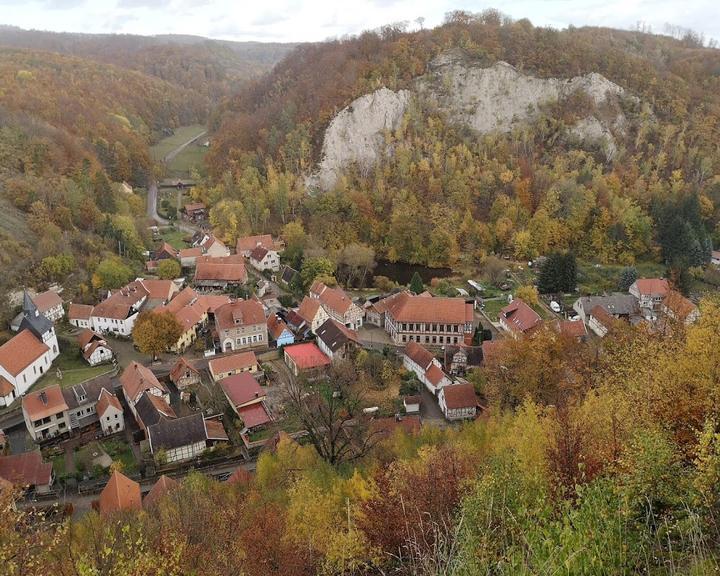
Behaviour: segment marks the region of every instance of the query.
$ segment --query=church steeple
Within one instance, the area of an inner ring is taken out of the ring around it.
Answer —
[[[39,316],[39,312],[29,293],[27,289],[24,289],[23,302],[23,311],[25,316]]]

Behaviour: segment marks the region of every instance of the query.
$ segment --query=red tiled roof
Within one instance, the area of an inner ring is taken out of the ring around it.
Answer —
[[[542,323],[541,317],[529,306],[521,299],[517,298],[511,303],[500,311],[500,317],[505,320],[510,329],[517,332],[526,333],[535,328]]]
[[[275,314],[271,314],[267,320],[267,325],[268,331],[272,338],[276,340],[281,337],[284,331],[288,329],[287,324],[282,320]]]
[[[27,328],[22,331],[0,347],[0,363],[12,376],[16,376],[24,370],[49,350],[48,346],[42,342]]]
[[[458,409],[474,407],[476,406],[478,401],[473,385],[468,383],[469,384],[455,384],[441,388],[445,398],[445,404],[448,409]]]
[[[90,359],[97,348],[102,347],[111,350],[107,345],[106,341],[102,340],[101,342],[96,340],[82,350],[82,354],[85,359],[88,360]]]
[[[684,320],[697,308],[695,304],[678,292],[674,290],[670,290],[664,300],[665,307],[679,320]]]
[[[68,312],[68,318],[71,320],[88,320],[92,314],[93,310],[93,306],[89,305],[71,303],[69,307]]]
[[[145,496],[142,503],[144,508],[149,508],[153,506],[165,495],[171,491],[179,487],[179,483],[175,480],[165,475],[162,475],[153,486],[149,492]]]
[[[245,282],[247,279],[247,274],[242,256],[234,255],[233,256],[215,257],[203,256],[196,259],[195,281],[209,280],[235,282]]]
[[[52,480],[52,463],[43,463],[40,451],[27,452],[5,456],[0,456],[0,477],[17,486],[23,487],[30,486],[45,486],[50,484]]]
[[[218,420],[206,420],[205,423],[207,438],[211,440],[227,441],[229,438],[225,429],[222,422]]]
[[[303,370],[316,368],[328,365],[332,363],[331,359],[324,354],[313,341],[305,343],[289,346],[284,349],[287,356],[292,359],[298,369]]]
[[[124,510],[140,510],[142,507],[140,485],[119,472],[115,471],[101,493],[99,500],[99,506],[100,514],[104,515]]]
[[[219,330],[227,330],[232,329],[238,326],[249,326],[259,324],[265,324],[265,314],[262,306],[257,300],[242,300],[223,305],[215,311],[215,323]]]
[[[636,280],[636,285],[640,294],[643,295],[663,297],[667,295],[669,289],[669,285],[666,279],[656,279],[658,278],[648,279],[642,278]]]
[[[386,304],[386,311],[395,321],[417,323],[463,324],[474,322],[472,304],[466,304],[462,298],[451,298],[435,297],[429,302],[427,297],[414,295],[404,292],[399,294]]]
[[[185,258],[190,258],[194,257],[196,258],[202,256],[203,252],[201,247],[194,247],[192,248],[186,248],[179,251],[178,255],[180,259]]]
[[[199,371],[193,365],[193,364],[184,357],[181,356],[176,362],[170,372],[169,376],[172,382],[177,382],[180,378],[184,376],[185,372],[189,370],[194,373],[199,375]]]
[[[435,364],[432,364],[426,371],[425,376],[430,383],[434,386],[437,386],[446,376],[442,369]]]
[[[238,413],[246,428],[252,428],[269,423],[271,419],[265,407],[262,403],[258,403],[238,408]]]
[[[191,203],[185,204],[184,209],[185,212],[187,213],[199,210],[204,210],[206,205],[200,202],[194,202],[196,203]]]
[[[420,433],[421,424],[420,417],[416,415],[406,415],[399,419],[395,417],[386,417],[373,419],[370,423],[370,430],[383,436],[391,436],[397,430],[401,430],[407,434],[414,435]]]
[[[252,478],[252,474],[244,468],[240,467],[227,479],[227,484],[249,484]]]
[[[81,349],[83,349],[95,338],[103,341],[103,337],[87,327],[81,331],[77,337],[77,342]]]
[[[158,388],[167,394],[167,389],[157,378],[150,369],[134,361],[124,369],[120,379],[121,385],[128,398],[133,402],[143,392],[154,388]]]
[[[124,320],[129,316],[131,307],[137,304],[149,294],[140,282],[134,281],[129,284],[125,287],[115,292],[109,297],[95,306],[92,314],[94,317]]]
[[[238,239],[236,247],[236,251],[239,255],[244,252],[251,251],[259,245],[263,246],[267,248],[272,248],[274,244],[272,237],[269,233],[264,235],[258,235],[243,237]]]
[[[224,393],[233,407],[237,408],[247,403],[261,400],[267,395],[255,378],[248,372],[243,372],[226,378],[220,381],[220,385]]]
[[[117,397],[113,394],[109,392],[104,388],[101,388],[99,399],[96,406],[96,411],[98,416],[102,416],[107,409],[111,406],[122,412],[122,406],[119,401]]]
[[[14,388],[13,384],[8,381],[7,379],[0,375],[0,397],[4,397],[9,395],[13,392]]]
[[[44,313],[57,306],[62,306],[63,302],[59,295],[55,292],[49,289],[48,291],[38,294],[31,299],[41,313]]]
[[[325,306],[339,315],[343,315],[349,310],[353,303],[349,296],[339,287],[333,288],[327,287],[324,283],[316,281],[311,287],[310,292],[315,295],[321,302]]]
[[[260,263],[265,257],[269,251],[268,249],[262,246],[258,246],[254,248],[250,254],[250,258]]]
[[[565,320],[563,321],[557,321],[556,325],[557,329],[561,334],[574,338],[581,338],[587,335],[587,331],[584,322],[578,320],[574,321],[570,320]]]
[[[207,294],[199,296],[198,302],[206,312],[214,314],[217,309],[222,306],[231,302],[232,301],[230,297],[226,295]]]
[[[321,306],[320,300],[306,296],[303,299],[298,310],[298,314],[308,323],[312,323],[318,312]]]
[[[169,301],[176,290],[176,286],[171,280],[153,279],[145,279],[140,282],[148,293],[148,298],[155,300]]]
[[[257,358],[254,352],[250,351],[246,351],[213,359],[209,361],[208,366],[211,373],[215,375],[233,371],[240,371],[257,365]]]
[[[616,321],[618,320],[610,314],[605,308],[599,305],[595,305],[590,312],[590,315],[603,325],[607,329],[611,328]]]
[[[425,370],[429,367],[435,357],[430,351],[418,343],[411,341],[406,346],[403,353],[411,360]]]

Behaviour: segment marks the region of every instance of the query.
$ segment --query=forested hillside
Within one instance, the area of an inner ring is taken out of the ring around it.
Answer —
[[[213,101],[230,96],[247,80],[267,72],[293,48],[295,44],[221,41],[191,36],[151,36],[57,33],[0,26],[0,46],[39,50],[88,58],[141,72],[167,81],[181,87],[191,89]]]
[[[580,256],[597,261],[631,263],[640,259],[662,259],[679,278],[687,268],[707,261],[720,219],[720,154],[717,144],[720,133],[720,51],[699,46],[692,38],[682,41],[642,33],[590,28],[559,31],[534,27],[526,20],[513,22],[492,11],[476,16],[458,12],[439,28],[408,33],[392,27],[350,39],[298,48],[271,73],[223,105],[213,119],[215,134],[209,162],[217,187],[203,196],[213,204],[224,198],[240,199],[246,214],[239,210],[237,221],[255,231],[279,229],[293,213],[319,246],[334,253],[350,243],[370,244],[382,258],[427,264],[474,267],[488,252],[504,252],[525,260],[555,249],[573,248]],[[391,151],[372,171],[349,168],[334,190],[295,205],[293,191],[303,189],[319,158],[325,129],[336,114],[356,98],[384,86],[394,90],[411,88],[416,78],[427,73],[432,59],[451,50],[460,51],[471,64],[488,67],[505,60],[523,73],[543,78],[568,78],[598,72],[631,95],[620,103],[628,124],[612,131],[619,149],[610,157],[600,148],[573,138],[573,125],[589,113],[604,114],[581,93],[544,106],[530,121],[506,134],[479,135],[461,126],[430,101],[418,99],[408,108],[399,129],[384,136]],[[289,193],[278,194],[278,178]],[[218,224],[227,206],[216,211]]]

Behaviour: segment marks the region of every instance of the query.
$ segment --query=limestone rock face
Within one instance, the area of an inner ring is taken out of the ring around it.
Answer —
[[[456,52],[447,52],[431,61],[428,73],[416,79],[412,90],[401,90],[397,92],[384,88],[356,99],[333,119],[325,133],[322,155],[317,171],[308,181],[309,186],[327,190],[334,186],[343,169],[352,164],[358,165],[361,169],[370,169],[385,154],[390,152],[385,140],[385,133],[398,127],[412,98],[425,99],[435,104],[450,120],[464,125],[481,134],[492,132],[508,132],[521,123],[532,119],[541,104],[564,99],[579,90],[585,92],[597,106],[626,95],[624,89],[596,72],[570,79],[540,78],[524,74],[505,62],[498,62],[489,68],[470,64]],[[571,136],[603,145],[609,160],[616,153],[617,147],[610,128],[624,127],[625,119],[619,111],[608,125],[607,120],[592,116],[582,119],[569,131]]]

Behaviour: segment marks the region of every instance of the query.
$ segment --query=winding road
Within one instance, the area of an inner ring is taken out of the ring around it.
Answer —
[[[158,188],[155,178],[151,176],[147,196],[147,216],[156,221],[159,226],[166,226],[170,224],[168,220],[161,217],[157,212]],[[163,163],[166,164],[176,157],[181,151],[201,137],[208,133],[205,129],[167,154],[163,159]],[[197,231],[196,228],[180,220],[175,223],[179,229],[183,231],[191,234]]]

